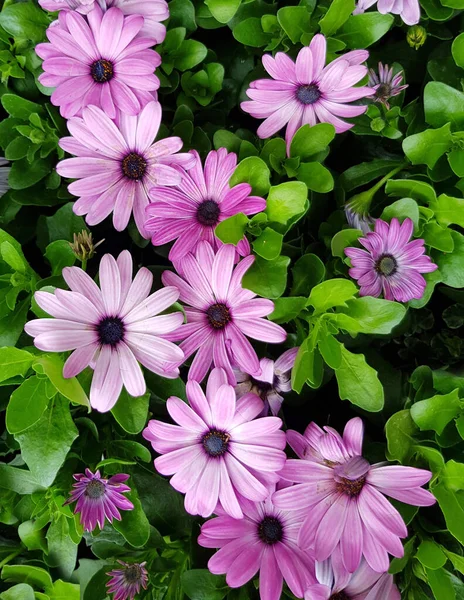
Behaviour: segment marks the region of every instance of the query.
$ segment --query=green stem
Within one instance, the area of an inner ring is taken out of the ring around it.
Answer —
[[[369,190],[372,194],[373,195],[390,179],[397,173],[401,171],[404,168],[405,164],[403,164],[393,169],[388,173],[380,180]]]
[[[81,267],[83,271],[86,271],[87,265],[87,259],[82,259],[81,263]]]
[[[5,557],[0,563],[0,569],[4,566],[11,560],[20,554],[23,551],[20,549],[18,549]]]

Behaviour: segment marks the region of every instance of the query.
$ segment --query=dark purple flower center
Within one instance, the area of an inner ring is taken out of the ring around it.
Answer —
[[[302,85],[297,89],[296,94],[296,98],[302,103],[306,105],[313,104],[318,101],[321,96],[321,93],[318,86],[315,84],[310,84],[308,85]]]
[[[132,180],[140,180],[144,175],[146,171],[147,166],[147,162],[143,156],[136,153],[132,152],[125,157],[122,161],[122,170],[124,175],[128,178]]]
[[[359,495],[364,486],[366,478],[363,476],[353,480],[345,478],[340,478],[340,480],[337,484],[337,490],[351,497],[355,497]]]
[[[122,321],[119,317],[106,317],[101,320],[97,327],[97,329],[101,344],[110,345],[114,346],[122,340],[124,336],[124,325]]]
[[[214,329],[222,329],[231,321],[231,317],[229,308],[225,304],[217,303],[210,306],[206,312],[207,317],[210,324]]]
[[[93,499],[97,499],[102,497],[105,493],[106,488],[103,482],[97,479],[92,479],[87,485],[85,491],[85,496]]]
[[[142,568],[137,564],[131,564],[124,569],[124,578],[128,584],[135,584],[141,581],[142,577]]]
[[[205,450],[209,456],[214,457],[218,457],[224,455],[227,450],[230,437],[227,433],[218,430],[212,429],[203,436],[201,441]]]
[[[330,596],[329,600],[351,600],[348,598],[350,597],[346,595],[345,592],[341,591],[342,592],[338,592]]]
[[[384,254],[376,261],[375,268],[378,273],[385,276],[391,276],[395,274],[397,270],[397,261],[392,255]]]
[[[375,97],[378,99],[388,99],[391,95],[392,90],[390,85],[387,83],[381,83],[378,87],[375,93]]]
[[[92,77],[96,83],[105,83],[109,81],[113,78],[114,74],[113,65],[109,60],[101,59],[96,61],[92,64],[90,68]]]
[[[265,544],[269,545],[273,545],[276,543],[281,541],[283,537],[283,528],[281,522],[275,517],[267,516],[262,520],[258,526],[258,534],[260,538]]]
[[[213,200],[205,200],[198,206],[197,213],[197,219],[200,224],[204,226],[212,227],[218,224],[220,213],[220,208],[217,202]]]

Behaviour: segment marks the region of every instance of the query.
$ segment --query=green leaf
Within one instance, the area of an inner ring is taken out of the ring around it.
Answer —
[[[326,149],[335,136],[335,130],[334,126],[328,123],[320,123],[313,126],[307,124],[300,127],[293,137],[290,148],[290,157],[300,157],[302,162],[308,161],[316,155]]]
[[[243,239],[249,220],[245,214],[241,213],[237,213],[221,222],[215,227],[215,235],[223,242],[227,244],[232,244],[236,245],[239,241]]]
[[[325,268],[324,264],[318,256],[314,254],[306,254],[299,258],[292,269],[292,274],[293,284],[291,290],[291,296],[304,296],[308,297],[313,287],[318,284],[324,279],[325,273]]]
[[[179,49],[171,53],[170,57],[172,60],[175,67],[176,68],[181,71],[186,71],[194,67],[203,61],[207,54],[207,49],[205,45],[193,39],[189,39],[183,41]]]
[[[13,313],[10,314],[0,320],[0,346],[14,346],[17,342],[20,336],[23,331],[30,305],[30,297],[27,297],[17,305]]]
[[[13,491],[21,495],[32,494],[37,491],[40,491],[44,489],[35,479],[30,471],[13,467],[12,466],[0,463],[0,488],[2,488]]]
[[[45,176],[49,174],[52,168],[52,163],[50,157],[46,159],[35,159],[32,164],[25,158],[16,161],[12,164],[8,180],[10,187],[15,190],[22,190],[30,187],[42,180]]]
[[[181,26],[186,28],[190,33],[196,29],[195,12],[195,8],[193,4],[190,0],[171,0],[169,5],[170,19],[170,27],[177,27]]]
[[[283,235],[268,227],[266,227],[259,237],[254,240],[252,244],[256,254],[267,260],[274,260],[279,256],[282,249]]]
[[[70,378],[64,378],[62,373],[64,364],[63,361],[58,354],[43,354],[33,362],[33,368],[37,373],[47,375],[51,382],[60,393],[66,398],[74,403],[90,408],[89,400],[85,392],[76,377]]]
[[[35,598],[34,591],[32,587],[25,583],[21,583],[16,585],[1,593],[0,594],[0,600],[34,600]]]
[[[434,570],[439,569],[444,566],[447,560],[446,556],[437,543],[427,540],[421,542],[418,548],[415,556],[426,568]]]
[[[450,577],[450,574],[443,568],[435,570],[425,568],[427,579],[436,600],[454,600],[456,596]]]
[[[464,199],[452,197],[442,193],[438,198],[433,200],[429,205],[434,212],[437,220],[441,225],[447,226],[451,224],[456,224],[464,228]]]
[[[440,475],[440,479],[448,490],[455,492],[460,490],[464,490],[464,464],[453,460],[449,460],[446,464]]]
[[[229,588],[225,582],[225,577],[212,574],[206,569],[193,569],[182,573],[181,580],[182,588],[184,592],[190,600],[221,600],[227,595]]]
[[[299,349],[295,360],[294,367],[291,374],[291,379],[292,389],[300,393],[305,383],[316,389],[321,385],[323,376],[323,361],[320,353],[315,344],[314,340],[310,336],[304,340]]]
[[[318,347],[322,357],[329,367],[336,369],[340,368],[342,360],[342,350],[343,346],[334,336],[330,334],[326,334],[318,339]]]
[[[285,256],[281,256],[273,260],[266,260],[258,256],[252,266],[245,274],[242,281],[242,286],[261,296],[272,299],[279,298],[285,291],[287,284],[287,269],[291,259]]]
[[[248,183],[252,188],[252,194],[261,197],[265,196],[269,192],[270,186],[270,172],[268,167],[262,159],[254,156],[251,156],[244,159],[239,163],[232,176],[229,182],[230,188],[241,183]]]
[[[83,230],[87,230],[83,217],[74,214],[73,209],[73,201],[59,208],[53,216],[44,218],[48,235],[44,245],[45,246],[50,243],[57,240],[62,240],[73,241],[73,233],[79,233]]]
[[[134,505],[134,509],[129,511],[121,511],[122,517],[121,521],[114,520],[113,524],[114,528],[122,534],[127,542],[132,546],[137,547],[143,547],[149,539],[150,533],[150,524],[144,512],[136,491],[132,490],[131,492],[125,495]]]
[[[49,24],[49,20],[46,13],[37,5],[32,2],[25,2],[23,3],[17,3],[4,6],[0,14],[0,26],[14,37],[23,40],[31,40],[34,44],[45,40],[45,30]]]
[[[63,577],[69,578],[72,574],[74,570],[76,562],[78,545],[71,539],[69,532],[68,519],[63,515],[61,515],[53,520],[47,532],[46,536],[48,543],[48,551],[46,561],[49,566],[58,568],[59,574]]]
[[[444,547],[443,549],[446,555],[453,565],[454,569],[458,571],[462,574],[464,574],[464,557],[448,550]]]
[[[344,250],[348,247],[352,246],[356,244],[358,239],[364,235],[362,231],[358,229],[343,229],[335,234],[331,241],[331,247],[332,255],[345,259],[346,257]]]
[[[13,377],[19,376],[24,377],[31,366],[33,359],[33,355],[26,351],[12,347],[4,347],[0,349],[0,382],[7,380]]]
[[[38,520],[29,520],[21,523],[18,528],[18,534],[22,542],[26,546],[29,551],[37,550],[41,550],[46,553],[49,552],[45,538],[44,525],[42,518]],[[45,518],[49,521],[49,517],[46,513]]]
[[[371,12],[351,16],[344,24],[337,34],[337,39],[344,42],[349,49],[367,48],[378,40],[389,31],[394,21],[393,15],[389,14],[383,15],[377,12]]]
[[[279,24],[294,44],[300,41],[302,34],[310,31],[310,17],[311,15],[306,6],[285,6],[277,11],[277,19]]]
[[[402,463],[407,462],[412,452],[412,448],[416,441],[413,436],[419,431],[411,417],[410,410],[401,410],[390,417],[386,424],[385,429],[387,440],[388,453],[387,458],[390,460],[396,460]]]
[[[393,558],[390,563],[390,567],[388,573],[394,575],[403,571],[407,564],[411,558],[415,548],[415,536],[406,542],[404,546],[404,556],[400,558]]]
[[[148,416],[149,392],[139,397],[131,397],[124,388],[116,404],[111,410],[113,416],[122,428],[127,432],[133,435],[140,433],[145,426]]]
[[[406,313],[406,309],[402,304],[395,302],[367,296],[365,297],[348,300],[345,308],[340,308],[339,311],[351,317],[357,321],[360,327],[360,331],[367,334],[379,334],[388,335],[402,321]]]
[[[450,123],[446,123],[443,127],[436,129],[428,129],[420,133],[412,135],[404,139],[402,146],[405,153],[413,165],[422,164],[426,164],[431,170],[435,165],[439,158],[449,151],[453,143],[450,127]]]
[[[426,182],[410,179],[397,179],[393,180],[391,179],[387,183],[385,189],[387,194],[391,196],[404,197],[412,198],[421,202],[429,203],[436,199],[436,195],[432,186]]]
[[[19,433],[27,429],[33,425],[40,419],[48,404],[47,387],[47,380],[34,376],[25,380],[11,395],[6,414],[6,426],[9,433],[14,434]]]
[[[44,590],[47,594],[51,591],[53,584],[50,574],[45,570],[38,567],[27,565],[10,565],[8,564],[3,567],[1,574],[1,578],[6,581],[10,581],[20,583],[26,583]]]
[[[21,255],[12,244],[8,241],[4,241],[0,246],[0,253],[3,260],[14,270],[24,274],[28,266],[27,264]]]
[[[446,489],[444,483],[441,483],[433,487],[432,492],[436,498],[443,513],[446,523],[447,528],[452,535],[464,546],[464,509],[460,501],[460,496],[458,496],[453,492]]]
[[[5,150],[5,158],[11,161],[18,160],[23,158],[27,155],[31,145],[31,141],[24,137],[20,136],[13,140],[9,143]]]
[[[226,130],[219,130],[214,133],[213,142],[215,149],[226,148],[228,152],[233,152],[238,153],[241,145],[241,140],[238,136],[231,132]],[[229,182],[231,186],[237,184],[235,183],[233,184]],[[232,177],[230,181],[233,181]]]
[[[459,177],[464,177],[464,150],[460,149],[455,149],[448,153],[447,157],[449,165],[455,174]]]
[[[76,261],[76,257],[68,242],[64,240],[57,240],[48,245],[46,249],[45,255],[52,268],[52,276],[61,275],[63,268],[74,265]]]
[[[320,193],[327,193],[334,188],[334,181],[332,175],[329,170],[318,162],[310,162],[301,164],[297,172],[297,178],[305,184],[311,190]]]
[[[464,68],[464,33],[460,33],[453,41],[451,50],[453,58],[455,62],[459,67]]]
[[[448,423],[458,415],[461,409],[461,403],[459,399],[459,391],[457,389],[445,395],[436,395],[430,398],[414,403],[411,408],[411,416],[416,424],[422,431],[427,430],[431,430],[435,431],[440,435]]]
[[[43,113],[43,109],[41,105],[30,101],[17,95],[7,93],[2,96],[1,103],[8,114],[15,118],[27,121],[29,120],[29,116],[33,113]]]
[[[317,313],[325,312],[330,308],[337,306],[345,306],[347,300],[351,299],[358,292],[356,285],[351,281],[347,279],[334,278],[323,282],[314,287],[311,291],[307,304],[315,308]]]
[[[377,412],[383,409],[384,401],[384,393],[383,388],[378,378],[377,371],[367,364],[364,354],[354,354],[349,351],[342,345],[341,348],[341,362],[339,367],[335,371],[336,376],[339,388],[339,395],[342,400],[347,400],[359,407],[370,412]]]
[[[368,162],[364,162],[349,168],[342,174],[339,181],[346,193],[356,188],[367,184],[376,179],[385,175],[402,164],[400,161],[395,161],[383,159],[379,159]]]
[[[50,600],[80,600],[80,592],[79,585],[63,581],[59,579],[53,583],[53,588],[48,594]]]
[[[403,198],[398,200],[385,208],[380,218],[389,221],[395,217],[402,222],[407,218],[410,218],[413,222],[415,231],[417,231],[419,224],[419,208],[416,201],[411,198]]]
[[[329,5],[329,9],[323,18],[319,22],[322,34],[329,36],[337,32],[340,27],[346,22],[355,8],[355,4],[354,0],[335,0]]]
[[[36,423],[20,434],[16,434],[15,438],[20,445],[22,457],[38,483],[45,487],[49,487],[53,482],[67,455],[73,442],[78,436],[78,431],[74,424],[70,413],[68,400],[57,395],[50,406]]]
[[[111,443],[111,447],[115,449],[115,453],[123,452],[125,454],[131,457],[138,458],[144,462],[150,462],[152,460],[150,451],[146,447],[139,443],[131,440],[116,440]]]
[[[233,29],[233,35],[236,40],[242,44],[253,47],[258,47],[265,46],[271,38],[270,34],[264,32],[261,23],[261,19],[256,17],[250,17],[238,23]]]
[[[441,254],[437,257],[436,262],[440,271],[443,283],[454,288],[460,288],[464,287],[464,236],[456,231],[451,231],[454,244],[454,249],[452,253],[448,254]]]
[[[426,245],[446,253],[451,253],[454,249],[454,242],[451,230],[445,227],[438,225],[434,220],[429,223],[425,224],[421,235],[424,240]]]
[[[304,308],[306,304],[306,297],[296,296],[298,297],[282,297],[274,300],[274,311],[269,315],[269,319],[277,323],[286,323],[296,318]]]
[[[454,131],[460,131],[464,129],[464,93],[441,82],[434,81],[429,83],[425,86],[424,93],[424,105],[426,122],[434,127],[441,127],[450,122]]]
[[[233,17],[237,11],[241,3],[241,0],[207,0],[205,2],[214,18],[220,23],[228,23]]]

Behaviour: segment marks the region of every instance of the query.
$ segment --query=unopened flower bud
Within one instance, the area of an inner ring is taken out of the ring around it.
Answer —
[[[423,26],[418,25],[414,25],[408,29],[406,38],[409,45],[416,50],[423,46],[427,37],[427,33]]]

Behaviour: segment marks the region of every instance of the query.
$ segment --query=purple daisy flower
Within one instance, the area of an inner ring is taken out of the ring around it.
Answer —
[[[372,6],[377,3],[377,9],[379,13],[384,14],[390,13],[400,15],[404,23],[411,26],[420,22],[420,6],[418,0],[359,0],[353,14],[360,14]]]
[[[162,63],[158,53],[150,49],[156,42],[153,38],[135,38],[143,26],[144,18],[140,15],[125,16],[119,8],[113,7],[104,13],[97,5],[85,18],[76,11],[61,11],[58,19],[47,30],[47,36],[50,42],[37,45],[36,52],[43,60],[44,73],[39,76],[39,80],[44,86],[56,88],[51,97],[52,104],[59,106],[62,117],[69,118],[78,114],[88,105],[100,106],[110,118],[115,118],[118,110],[130,115],[137,115],[143,106],[153,100],[153,92],[159,88],[159,80],[153,71]]]
[[[189,378],[198,381],[203,380],[212,364],[226,370],[230,384],[235,386],[236,382],[232,367],[236,366],[254,376],[260,375],[261,371],[258,357],[247,337],[270,343],[282,343],[286,338],[286,332],[282,327],[264,318],[274,311],[274,304],[270,299],[256,298],[256,294],[242,287],[242,278],[254,261],[254,256],[247,256],[234,267],[236,252],[234,245],[222,245],[216,255],[208,242],[201,242],[197,248],[196,255],[188,254],[182,261],[183,278],[173,272],[165,271],[162,276],[163,285],[177,286],[180,292],[180,300],[187,306],[185,310],[187,322],[165,338],[175,341],[183,340],[180,346],[187,358],[196,353],[189,371]]]
[[[414,227],[412,220],[407,217],[400,226],[398,218],[393,218],[389,224],[380,219],[376,219],[374,232],[368,232],[365,237],[358,239],[366,250],[350,247],[345,249],[345,254],[351,259],[352,267],[349,271],[350,276],[358,281],[361,296],[369,296],[378,297],[383,292],[385,299],[403,302],[422,298],[427,283],[421,273],[433,272],[438,268],[425,253],[424,239],[417,239],[410,241]]]
[[[134,506],[123,494],[131,491],[129,486],[123,483],[129,479],[129,475],[123,474],[114,475],[108,479],[102,478],[99,470],[94,474],[87,468],[84,474],[78,474],[72,475],[77,483],[73,484],[73,490],[64,505],[77,502],[74,510],[75,514],[80,513],[80,521],[85,531],[93,531],[97,525],[100,529],[104,528],[106,518],[111,524],[113,519],[121,520],[120,510],[133,510]]]
[[[227,377],[224,369],[213,369],[208,379],[206,397],[197,381],[189,380],[187,384],[187,396],[189,405],[177,397],[170,397],[167,401],[167,408],[171,417],[179,426],[169,424],[155,420],[150,421],[142,434],[162,456],[155,459],[154,466],[161,475],[172,476],[170,483],[176,490],[185,494],[185,510],[191,514],[208,517],[215,511],[219,501],[225,512],[239,520],[243,515],[237,493],[255,502],[264,500],[269,494],[268,486],[276,483],[279,478],[276,474],[285,465],[285,433],[281,431],[282,421],[276,417],[265,417],[254,420],[263,410],[263,403],[255,394],[248,394],[236,401],[234,388],[227,383]]]
[[[208,569],[215,574],[226,574],[226,583],[234,589],[248,583],[259,571],[259,591],[261,600],[280,600],[284,580],[295,596],[302,598],[305,590],[316,582],[314,575],[314,562],[308,554],[297,547],[297,536],[304,514],[277,509],[270,499],[263,502],[251,502],[242,498],[241,503],[244,518],[239,520],[223,514],[203,524],[198,542],[203,547],[220,549],[208,562]]]
[[[371,217],[369,213],[353,203],[349,202],[344,206],[345,215],[348,225],[352,228],[361,230],[364,234],[368,234],[372,231],[372,227],[375,223],[375,219]]]
[[[132,213],[141,236],[147,237],[144,227],[145,219],[145,208],[149,204],[148,189],[155,184],[178,185],[182,177],[181,172],[172,166],[179,165],[188,169],[194,165],[195,157],[188,153],[177,153],[182,147],[182,140],[178,137],[170,137],[154,142],[161,122],[161,105],[152,101],[135,117],[121,114],[117,125],[99,108],[92,106],[84,109],[82,118],[76,117],[69,120],[67,125],[72,137],[61,138],[60,147],[77,157],[58,162],[57,171],[62,177],[79,179],[68,186],[68,190],[79,198],[74,205],[74,212],[79,215],[87,215],[86,222],[90,225],[97,225],[113,212],[113,224],[116,230],[121,231],[125,229]]]
[[[128,563],[118,560],[118,562],[122,567],[108,572],[107,575],[112,579],[106,584],[108,594],[114,594],[113,600],[133,600],[138,593],[140,592],[141,588],[146,589],[148,580],[148,573],[145,567],[146,562],[138,563]]]
[[[256,394],[263,400],[265,407],[264,414],[269,414],[269,409],[275,417],[280,410],[283,400],[282,393],[286,393],[291,391],[291,373],[298,351],[298,347],[285,351],[276,361],[266,358],[260,359],[261,374],[254,377],[239,370],[235,370],[235,375],[237,383],[235,387],[237,398],[241,397],[245,394],[251,392]]]
[[[404,75],[403,70],[395,75],[393,73],[393,68],[378,62],[378,75],[373,69],[369,69],[369,87],[371,87],[375,90],[375,94],[373,97],[374,102],[382,103],[386,107],[387,111],[390,107],[388,100],[392,97],[397,96],[409,86],[407,85],[400,85]]]
[[[363,560],[357,570],[352,575],[344,569],[339,550],[335,549],[331,559],[321,562],[316,562],[315,566],[316,578],[318,583],[310,586],[305,593],[304,600],[400,600],[400,594],[393,580],[393,576],[387,573],[381,574],[375,571]]]
[[[110,410],[117,401],[123,385],[131,396],[142,396],[146,390],[145,381],[139,362],[148,369],[166,378],[178,378],[179,370],[172,365],[183,361],[183,353],[179,347],[164,339],[164,335],[177,329],[184,320],[181,312],[160,315],[180,297],[176,287],[166,287],[149,295],[154,277],[149,270],[142,267],[132,282],[132,257],[125,249],[116,260],[108,253],[101,259],[99,273],[100,287],[79,267],[65,267],[61,274],[72,291],[56,289],[54,293],[39,291],[35,293],[35,299],[40,307],[54,318],[36,319],[25,324],[25,331],[34,338],[35,347],[46,352],[63,352],[74,350],[65,363],[62,374],[66,378],[73,377],[89,366],[95,370],[90,391],[90,404],[101,413]]]
[[[380,573],[387,571],[389,566],[389,553],[397,557],[403,557],[404,551],[400,538],[407,536],[407,528],[399,512],[386,500],[385,495],[415,506],[429,506],[435,503],[435,498],[430,492],[420,487],[429,481],[432,475],[430,471],[405,466],[391,466],[380,463],[371,466],[362,456],[362,447],[364,427],[361,419],[357,416],[347,423],[342,437],[331,427],[320,428],[312,422],[306,430],[304,436],[294,431],[287,432],[287,440],[300,459],[288,459],[280,475],[285,480],[298,484],[276,492],[273,497],[274,506],[286,510],[300,510],[306,508],[307,515],[299,534],[298,543],[304,549],[312,547],[316,561],[323,561],[330,557],[339,544],[344,568],[352,574],[358,568],[363,555],[371,568]]]
[[[90,12],[94,8],[95,4],[95,0],[39,0],[40,6],[44,9],[51,12],[55,12],[61,10],[74,10],[82,14],[86,14]]]
[[[217,151],[212,151],[208,154],[203,170],[198,153],[194,150],[190,152],[196,159],[196,165],[188,173],[184,173],[181,181],[177,186],[169,188],[155,187],[149,191],[152,203],[145,209],[148,219],[145,226],[146,231],[152,234],[152,244],[157,246],[176,240],[168,255],[172,262],[180,261],[188,252],[194,252],[199,242],[203,240],[209,242],[216,251],[221,244],[214,232],[216,225],[225,219],[241,212],[247,215],[254,214],[264,210],[267,202],[262,198],[250,195],[252,187],[248,184],[242,183],[230,188],[229,181],[237,165],[237,155],[222,148]],[[238,244],[237,249],[240,255],[245,256],[250,253],[250,245],[244,237]]]
[[[256,132],[262,140],[271,136],[287,125],[286,134],[287,152],[295,132],[304,124],[314,125],[318,122],[327,122],[333,124],[338,134],[354,126],[338,117],[356,117],[367,111],[367,106],[346,104],[371,95],[375,92],[367,86],[352,87],[367,75],[367,67],[360,65],[370,56],[366,50],[353,50],[339,57],[326,66],[326,38],[318,33],[312,39],[310,45],[302,48],[294,62],[284,53],[278,52],[274,58],[269,55],[263,55],[263,66],[273,79],[263,79],[251,82],[250,87],[246,92],[251,101],[241,102],[241,108],[256,118],[265,119]]]

